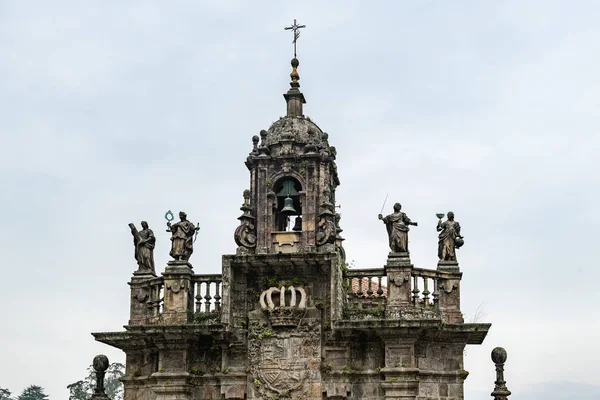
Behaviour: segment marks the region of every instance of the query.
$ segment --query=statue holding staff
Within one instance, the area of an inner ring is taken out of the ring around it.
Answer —
[[[456,261],[456,256],[455,249],[461,247],[464,243],[464,239],[460,234],[461,227],[459,223],[454,220],[454,213],[451,211],[447,213],[447,220],[442,223],[443,213],[437,214],[438,218],[437,231],[440,232],[438,244],[438,258],[443,261]]]
[[[194,224],[187,220],[187,214],[182,211],[179,214],[180,221],[172,225],[169,219],[167,223],[168,228],[167,231],[172,233],[171,242],[172,240],[172,247],[170,254],[175,260],[184,261],[188,261],[193,251],[194,234],[200,229],[199,225],[194,227]]]
[[[144,272],[148,272],[155,275],[155,270],[153,252],[155,245],[156,239],[152,230],[148,228],[148,223],[145,221],[141,221],[142,230],[138,231],[134,224],[130,222],[129,226],[134,239],[135,254],[134,255],[139,267],[137,272],[141,273]]]
[[[395,253],[408,252],[408,239],[409,225],[418,226],[418,222],[412,222],[405,213],[401,211],[401,204],[397,202],[394,206],[394,213],[384,217],[380,214],[378,215],[378,219],[383,221],[386,225],[389,238],[389,244],[391,251]]]

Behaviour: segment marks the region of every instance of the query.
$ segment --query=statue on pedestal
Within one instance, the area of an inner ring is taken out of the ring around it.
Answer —
[[[138,231],[133,223],[128,224],[134,237],[135,255],[134,255],[139,267],[137,273],[150,273],[155,275],[155,270],[153,252],[155,245],[156,239],[152,230],[150,230],[146,221],[141,221],[142,230]]]
[[[171,242],[172,240],[172,247],[170,254],[175,260],[182,261],[188,261],[193,251],[194,234],[200,229],[199,225],[194,227],[194,224],[187,220],[187,214],[182,211],[179,214],[180,221],[172,225],[170,221],[166,223],[168,227],[167,231],[172,233]]]
[[[397,202],[394,206],[394,213],[384,217],[380,214],[378,215],[378,219],[383,221],[386,225],[389,238],[389,244],[391,251],[395,253],[408,252],[408,239],[409,225],[418,226],[418,222],[412,222],[405,213],[401,211],[401,204]]]
[[[455,249],[461,247],[464,243],[463,237],[460,234],[461,227],[459,223],[454,220],[454,213],[451,211],[447,213],[447,219],[444,223],[442,220],[443,214],[437,214],[438,218],[437,231],[440,232],[438,246],[438,258],[443,261],[456,261]]]

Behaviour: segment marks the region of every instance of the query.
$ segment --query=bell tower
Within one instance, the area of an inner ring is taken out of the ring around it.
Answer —
[[[292,67],[290,88],[284,95],[287,106],[287,114],[274,123],[266,130],[260,130],[260,136],[252,137],[253,147],[245,163],[250,173],[250,183],[249,196],[244,202],[241,224],[235,234],[239,254],[267,254],[313,252],[329,252],[337,250],[343,254],[342,239],[339,235],[339,216],[335,212],[335,192],[340,183],[335,162],[337,150],[328,143],[328,135],[314,122],[303,114],[303,105],[307,102],[300,89],[298,67],[300,62],[294,57],[291,62]],[[242,235],[253,240],[243,240]]]

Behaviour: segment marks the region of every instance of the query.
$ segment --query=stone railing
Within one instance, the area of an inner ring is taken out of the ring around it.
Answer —
[[[207,274],[201,275],[195,274],[192,279],[195,287],[195,306],[194,313],[200,313],[219,312],[221,311],[222,275],[218,274],[209,275]]]
[[[209,319],[217,320],[221,310],[221,300],[223,291],[221,274],[193,274],[192,270],[186,267],[173,269],[167,268],[163,276],[157,277],[149,275],[134,276],[130,284],[131,288],[130,325],[148,325],[164,323],[180,324],[199,323]]]
[[[344,281],[347,297],[349,300],[356,299],[382,299],[388,296],[387,281],[384,268],[372,268],[370,269],[350,270],[345,273],[344,277],[345,281]]]
[[[409,310],[438,313],[446,323],[462,323],[462,315],[460,311],[460,281],[463,274],[456,268],[452,270],[440,268],[434,270],[419,268],[414,268],[411,264],[404,265],[389,265],[384,268],[359,269],[346,271],[344,275],[344,286],[346,291],[347,311],[369,309],[374,314],[383,307],[386,311]],[[391,313],[388,315],[399,315]]]

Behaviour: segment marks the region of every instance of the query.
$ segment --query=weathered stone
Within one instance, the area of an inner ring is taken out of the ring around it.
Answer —
[[[218,400],[229,399],[270,400],[275,399],[420,400],[463,399],[464,366],[463,353],[466,344],[482,344],[490,324],[465,324],[460,309],[460,283],[462,276],[455,258],[443,256],[436,269],[414,268],[407,247],[408,225],[416,225],[396,205],[394,214],[380,218],[387,224],[391,251],[384,268],[348,269],[336,205],[336,190],[340,183],[335,162],[337,150],[329,144],[329,136],[301,112],[304,99],[296,79],[286,96],[288,114],[252,138],[252,149],[245,161],[250,173],[250,189],[245,191],[240,224],[234,234],[236,253],[222,256],[222,275],[194,274],[189,258],[196,229],[182,214],[180,222],[171,226],[173,234],[172,259],[161,276],[136,273],[131,280],[130,320],[125,332],[95,334],[96,339],[125,351],[127,364],[124,378],[125,400]]]

